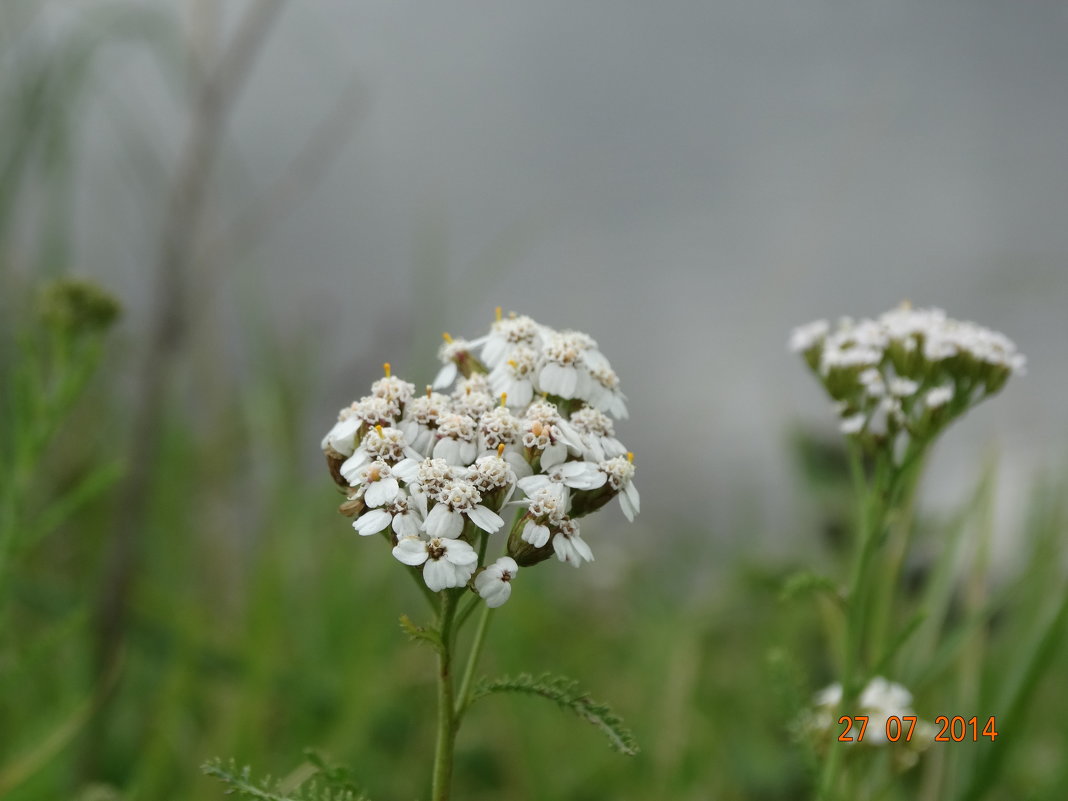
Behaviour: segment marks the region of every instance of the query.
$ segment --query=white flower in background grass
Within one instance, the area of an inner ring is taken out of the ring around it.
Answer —
[[[502,518],[482,504],[480,494],[473,484],[463,479],[454,479],[445,483],[443,487],[434,497],[436,503],[426,516],[423,527],[430,537],[456,538],[460,536],[463,529],[465,516],[479,528],[492,534],[505,524]]]
[[[875,746],[895,745],[887,736],[888,720],[892,717],[897,717],[899,722],[890,725],[891,733],[901,732],[901,738],[895,742],[915,748],[923,748],[933,740],[934,733],[931,724],[919,719],[912,707],[912,694],[902,685],[878,676],[870,680],[858,697],[856,710],[838,710],[842,697],[842,686],[838,683],[832,684],[817,693],[814,700],[814,711],[809,720],[809,726],[824,734],[835,730],[835,722],[840,714],[855,717],[859,715],[868,717],[862,740],[858,739],[859,731],[854,732],[853,742]],[[907,741],[905,736],[912,727],[905,717],[917,717],[915,727]]]
[[[498,608],[507,601],[511,593],[511,582],[517,574],[519,568],[516,562],[510,557],[501,557],[492,564],[488,566],[475,577],[474,584],[476,590],[490,608]]]
[[[432,591],[439,591],[446,588],[460,587],[466,584],[477,567],[478,557],[473,548],[466,541],[443,538],[432,538],[427,540],[417,537],[406,537],[399,540],[392,552],[397,559],[406,565],[413,566],[423,565],[423,576],[426,584]]]
[[[841,430],[869,450],[882,449],[896,459],[904,457],[913,442],[922,445],[935,437],[947,424],[981,400],[999,391],[1011,375],[1022,373],[1026,361],[1008,337],[977,325],[949,318],[941,309],[914,309],[905,304],[874,319],[843,318],[834,329],[823,320],[795,329],[790,338],[790,348],[800,353],[833,399]]]
[[[557,331],[523,316],[502,317],[499,311],[488,335],[470,341],[445,335],[439,354],[444,365],[430,387],[418,394],[414,385],[392,374],[389,363],[366,395],[342,410],[321,443],[331,474],[345,498],[339,508],[360,535],[384,534],[399,561],[421,567],[428,587],[436,591],[468,584],[490,605],[499,605],[507,599],[516,570],[556,557],[575,566],[592,559],[592,552],[580,535],[578,521],[618,497],[625,515],[632,520],[639,506],[631,456],[615,434],[611,417],[626,417],[626,406],[617,375],[593,338],[579,331]],[[506,525],[500,513],[504,507],[521,509],[502,540],[505,555],[481,565],[478,555]],[[527,497],[512,500],[518,489]]]

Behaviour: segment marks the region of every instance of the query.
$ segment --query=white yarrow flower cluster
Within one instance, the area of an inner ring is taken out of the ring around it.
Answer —
[[[389,541],[394,558],[420,573],[427,587],[433,592],[468,587],[493,608],[506,602],[519,569],[553,557],[576,567],[595,558],[579,532],[579,520],[618,496],[624,515],[631,521],[640,509],[632,456],[616,437],[611,417],[626,417],[626,400],[618,385],[618,378],[592,338],[577,331],[558,332],[525,316],[501,317],[499,313],[486,336],[470,341],[446,336],[438,355],[445,364],[425,393],[417,393],[414,385],[391,375],[389,364],[368,395],[344,408],[321,442],[333,477],[346,496],[339,510],[353,519],[353,527],[360,536],[379,534]],[[485,556],[494,544],[506,554],[494,560]]]
[[[842,715],[867,717],[863,737],[859,737],[859,728],[852,728],[847,742],[874,747],[892,746],[900,750],[897,759],[903,767],[911,765],[916,759],[916,752],[924,749],[933,743],[937,727],[918,717],[912,707],[912,694],[902,685],[877,676],[870,680],[858,697],[855,710],[840,710],[843,689],[839,683],[831,684],[816,694],[812,708],[803,721],[803,728],[824,744],[833,733],[835,739],[843,730],[843,724],[837,723]],[[888,722],[892,716],[898,719],[890,724],[888,738]],[[915,717],[915,724],[909,719]]]
[[[1025,359],[1006,336],[969,322],[952,320],[940,309],[914,309],[905,304],[874,319],[843,318],[834,328],[824,319],[796,328],[790,338],[790,348],[801,354],[835,402],[842,432],[872,448],[886,446],[899,457],[910,441],[922,443],[931,439],[947,424],[975,404],[1000,390],[1011,375],[1024,372]]]

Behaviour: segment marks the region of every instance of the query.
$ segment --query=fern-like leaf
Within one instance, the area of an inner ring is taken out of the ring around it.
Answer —
[[[343,769],[326,767],[319,756],[310,755],[308,761],[294,772],[295,779],[273,780],[269,777],[261,780],[253,780],[249,765],[239,769],[233,759],[225,763],[219,758],[203,763],[201,770],[226,785],[225,794],[252,801],[370,801],[351,781],[348,772]]]
[[[600,729],[608,738],[613,749],[625,755],[636,755],[639,749],[633,734],[623,723],[622,719],[605,704],[591,698],[587,692],[580,689],[577,681],[567,677],[546,673],[537,677],[524,673],[514,677],[503,677],[491,680],[484,678],[480,681],[471,698],[470,703],[493,693],[512,692],[541,697],[550,700]]]
[[[432,646],[436,650],[440,651],[443,647],[440,635],[437,631],[417,625],[406,615],[401,615],[399,621],[401,629],[414,641],[422,641]]]

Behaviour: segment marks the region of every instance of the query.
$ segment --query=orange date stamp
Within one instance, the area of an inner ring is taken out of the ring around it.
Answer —
[[[935,728],[939,729],[933,738],[933,742],[979,742],[985,737],[992,742],[999,736],[996,727],[995,716],[991,716],[984,722],[978,717],[949,716],[941,715],[935,718]],[[891,742],[910,742],[917,729],[918,717],[913,715],[889,715],[883,723],[882,716],[877,719],[884,726],[875,739],[884,740]],[[870,716],[862,715],[849,716],[845,715],[839,718],[838,725],[844,727],[837,738],[839,742],[863,742],[868,731]]]

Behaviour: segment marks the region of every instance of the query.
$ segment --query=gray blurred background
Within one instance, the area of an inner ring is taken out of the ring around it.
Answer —
[[[934,3],[905,0],[752,2],[319,2],[287,3],[272,21],[226,120],[198,226],[184,395],[194,416],[219,381],[241,381],[252,319],[271,328],[274,343],[298,342],[308,364],[307,469],[321,470],[317,445],[338,407],[365,393],[385,360],[418,385],[431,379],[441,330],[472,338],[486,330],[496,305],[594,335],[620,375],[632,414],[616,431],[635,454],[644,506],[636,532],[647,539],[682,523],[709,525],[724,548],[789,542],[798,492],[785,446],[792,426],[834,427],[821,391],[785,344],[791,327],[817,317],[872,316],[906,299],[1002,330],[1029,356],[1029,374],[950,431],[936,453],[927,503],[959,503],[991,447],[1002,455],[1001,508],[1011,521],[1033,470],[1063,463],[1068,284],[1068,4],[956,0]],[[133,39],[102,45],[79,73],[87,87],[74,110],[77,193],[71,202],[77,271],[111,288],[130,306],[121,331],[125,349],[136,352],[159,309],[152,290],[160,232],[192,119],[188,75],[219,62],[247,5],[227,0],[130,3],[157,16],[165,45],[154,50]],[[112,3],[6,0],[5,59],[12,60],[126,13]],[[246,211],[277,195],[264,224],[240,227]],[[17,237],[9,261],[19,269]]]

